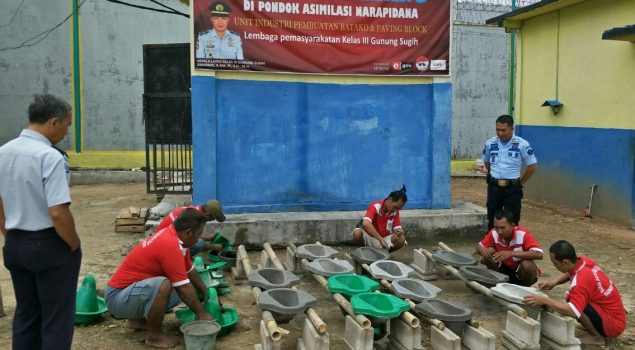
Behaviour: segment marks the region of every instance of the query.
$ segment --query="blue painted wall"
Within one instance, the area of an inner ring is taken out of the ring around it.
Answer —
[[[635,227],[635,148],[635,130],[545,126],[529,126],[523,125],[518,127],[518,134],[529,141],[534,149],[539,162],[539,167],[535,176],[529,183],[526,193],[531,196],[539,198],[548,202],[564,204],[582,210],[589,204],[590,186],[594,184],[598,185],[592,204],[592,213]]]
[[[192,92],[194,159],[194,202],[200,203],[210,198],[219,198],[228,213],[257,212],[356,210],[365,209],[370,201],[382,198],[405,183],[410,197],[406,208],[450,208],[450,179],[451,83],[404,85],[349,85],[297,82],[281,82],[219,79],[208,76],[192,76]]]

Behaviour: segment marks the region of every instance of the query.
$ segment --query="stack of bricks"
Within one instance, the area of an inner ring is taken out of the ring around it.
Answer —
[[[122,233],[145,233],[145,225],[148,218],[149,212],[148,208],[143,208],[129,207],[121,210],[117,216],[115,220],[115,232]]]

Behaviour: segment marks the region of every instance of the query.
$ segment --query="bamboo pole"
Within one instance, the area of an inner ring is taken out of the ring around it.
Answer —
[[[283,334],[289,334],[289,331],[279,327],[273,317],[270,311],[263,310],[261,313],[262,318],[265,323],[265,325],[271,339],[275,341],[280,340]],[[244,245],[240,245],[238,248],[237,259],[238,257],[243,264],[246,273],[248,276],[251,271],[251,264],[248,256],[245,249]],[[261,290],[257,287],[252,287],[252,294],[257,304],[258,303]]]
[[[317,312],[312,308],[307,308],[305,311],[306,315],[312,324],[319,334],[323,334],[327,331],[327,326],[325,322],[321,319]],[[285,270],[285,268],[278,258],[276,253],[273,250],[271,246],[267,241],[263,245],[265,251],[275,267],[281,270]],[[291,289],[297,289],[295,286]]]
[[[269,258],[273,264],[275,268],[283,270],[285,270],[284,266],[283,265],[279,260],[276,254],[273,250],[271,246],[268,242],[263,243],[263,247]]]
[[[371,322],[366,316],[359,314],[354,313],[350,302],[339,293],[331,293],[332,298],[337,302],[339,306],[357,322],[362,328],[367,329],[371,328]],[[314,278],[322,287],[328,291],[328,282],[322,275],[312,274]],[[305,267],[309,263],[307,259],[302,259],[302,263]]]
[[[457,278],[463,281],[469,286],[478,292],[494,300],[507,308],[522,318],[527,318],[527,311],[518,305],[508,302],[492,294],[489,288],[486,287],[477,282],[469,280],[459,273],[460,272],[453,267],[448,265],[444,265],[437,262],[432,259],[432,254],[426,250],[420,247],[419,251],[427,257],[430,261],[434,263],[436,267],[447,272],[451,274]]]

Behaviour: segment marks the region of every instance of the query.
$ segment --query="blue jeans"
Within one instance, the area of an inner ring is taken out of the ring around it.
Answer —
[[[9,230],[3,248],[4,264],[11,274],[17,304],[13,321],[13,349],[71,349],[74,330],[76,292],[82,253],[80,249],[71,252],[68,245],[62,240],[53,228],[37,231]]]

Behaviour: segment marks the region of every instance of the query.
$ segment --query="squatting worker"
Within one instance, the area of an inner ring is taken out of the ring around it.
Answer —
[[[186,208],[193,208],[197,210],[205,216],[207,221],[217,220],[219,222],[223,222],[226,220],[221,203],[216,200],[207,200],[204,205],[198,206],[187,206],[179,207],[175,209],[163,218],[154,232],[158,232],[167,227],[173,224],[176,217]],[[203,233],[196,243],[190,248],[190,255],[194,256],[200,252],[210,250],[216,252],[220,251],[223,247],[219,244],[213,244],[208,241],[212,239],[216,236],[216,233],[207,234]]]
[[[76,290],[82,255],[78,236],[70,208],[71,198],[65,170],[65,161],[63,155],[52,147],[64,138],[72,121],[70,105],[55,95],[35,95],[28,109],[28,125],[17,138],[0,147],[0,229],[5,239],[3,253],[5,266],[11,274],[16,300],[16,307],[12,328],[12,349],[71,349],[74,330]]]
[[[526,286],[530,286],[536,282],[539,273],[539,269],[534,260],[543,260],[543,250],[526,227],[516,226],[513,214],[507,210],[500,210],[495,213],[494,220],[494,228],[489,231],[481,242],[477,245],[477,250],[483,258],[482,262],[490,269],[508,275],[510,283]]]
[[[537,306],[546,305],[563,314],[577,319],[590,334],[579,337],[582,344],[605,345],[605,337],[617,337],[624,332],[626,325],[626,312],[617,287],[593,260],[584,256],[577,256],[574,248],[568,241],[560,240],[551,245],[549,250],[551,262],[558,271],[563,273],[553,280],[537,284],[541,290],[549,290],[570,280],[571,284],[565,296],[566,303],[556,301],[547,297],[536,295],[531,295],[524,298],[524,302],[531,306]]]
[[[213,320],[205,310],[197,295],[196,289],[206,296],[206,287],[198,273],[192,265],[189,249],[199,238],[204,228],[206,217],[194,208],[186,208],[181,212],[172,225],[150,236],[136,246],[125,258],[108,283],[105,292],[105,301],[110,313],[117,318],[127,318],[128,327],[136,329],[147,329],[145,343],[150,346],[162,348],[175,347],[179,342],[179,338],[163,333],[162,324],[165,313],[183,302],[196,314],[199,320]]]
[[[209,8],[211,16],[211,21],[213,28],[202,33],[198,37],[196,47],[196,58],[231,59],[242,60],[244,59],[241,39],[239,35],[233,32],[228,29],[229,20],[229,16],[231,12],[231,8],[223,1],[213,1]]]
[[[486,180],[488,184],[487,201],[488,230],[493,227],[494,212],[499,209],[507,209],[513,213],[516,223],[520,224],[521,200],[523,196],[523,186],[533,175],[537,167],[537,161],[532,148],[526,140],[514,134],[514,122],[512,117],[508,115],[501,115],[496,120],[496,135],[485,142],[482,159],[487,169]],[[522,165],[526,166],[525,172],[521,175]]]
[[[360,223],[353,229],[352,234],[354,241],[357,246],[367,246],[386,249],[393,251],[400,249],[405,243],[404,231],[400,222],[399,210],[401,210],[407,201],[406,188],[404,184],[401,189],[391,192],[387,198],[370,203],[366,212]]]

